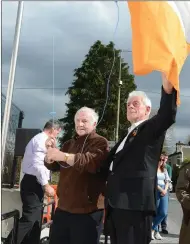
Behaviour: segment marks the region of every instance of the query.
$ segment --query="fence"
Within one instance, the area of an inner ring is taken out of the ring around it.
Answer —
[[[1,221],[8,220],[6,219],[14,218],[13,231],[11,232],[11,236],[9,237],[11,242],[11,243],[15,243],[16,244],[17,242],[18,226],[20,214],[18,210],[13,210],[13,211],[5,213],[1,215]],[[1,243],[5,243],[7,238],[5,237],[1,237]]]
[[[11,180],[12,164],[13,164],[14,154],[15,143],[16,129],[22,127],[22,121],[24,117],[23,112],[13,103],[12,102],[8,131],[6,145],[4,163],[4,168],[2,174],[2,183],[5,184],[10,184]],[[1,94],[1,112],[2,110],[1,117],[1,124],[3,120],[5,106],[6,100],[6,98],[4,94]]]

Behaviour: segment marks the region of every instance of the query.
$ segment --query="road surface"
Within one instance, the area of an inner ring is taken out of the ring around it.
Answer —
[[[161,234],[163,238],[162,240],[155,240],[150,243],[152,244],[170,244],[170,243],[174,244],[178,244],[179,242],[179,234],[181,225],[182,215],[182,211],[180,205],[177,200],[175,196],[176,195],[172,193],[170,197],[169,205],[168,218],[168,229],[169,233],[170,234],[166,235]],[[104,244],[104,236],[102,235],[100,240],[100,244]],[[108,239],[108,244],[110,244],[110,242]]]

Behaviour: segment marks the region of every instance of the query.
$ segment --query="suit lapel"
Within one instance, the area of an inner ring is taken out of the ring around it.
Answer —
[[[121,163],[121,158],[126,152],[132,143],[136,141],[135,140],[136,136],[138,136],[143,127],[143,125],[144,125],[146,121],[143,122],[132,130],[129,134],[122,150],[121,150],[117,153],[115,155],[115,159],[113,163],[113,170],[115,170],[115,169],[119,164],[120,161]]]
[[[139,134],[142,129],[144,125],[147,121],[147,120],[143,122],[132,130],[129,134],[125,143],[124,147],[125,149],[125,145],[126,146],[131,143],[132,143],[136,136],[139,135]]]

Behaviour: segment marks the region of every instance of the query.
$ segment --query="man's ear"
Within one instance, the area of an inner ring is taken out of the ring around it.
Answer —
[[[150,106],[147,106],[146,109],[146,114],[150,114],[151,110]]]

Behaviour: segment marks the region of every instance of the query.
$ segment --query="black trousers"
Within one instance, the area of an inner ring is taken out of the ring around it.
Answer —
[[[111,244],[149,244],[151,241],[152,216],[149,214],[144,212],[138,211],[134,211],[119,209],[114,209],[110,207],[106,222],[107,227],[109,231],[111,240]]]
[[[100,224],[103,219],[103,210],[98,211],[88,214],[74,214],[61,210],[57,207],[54,217],[51,232],[50,239],[50,243],[48,244],[97,244],[98,242],[98,233]]]
[[[25,174],[21,182],[21,191],[20,193],[23,206],[22,209],[22,216],[19,221],[18,232],[17,244],[39,244],[41,231],[41,223],[43,207],[43,202],[44,194],[42,186],[38,183],[36,177],[34,176]],[[8,241],[5,243],[9,244],[12,244],[12,233],[8,236]]]

